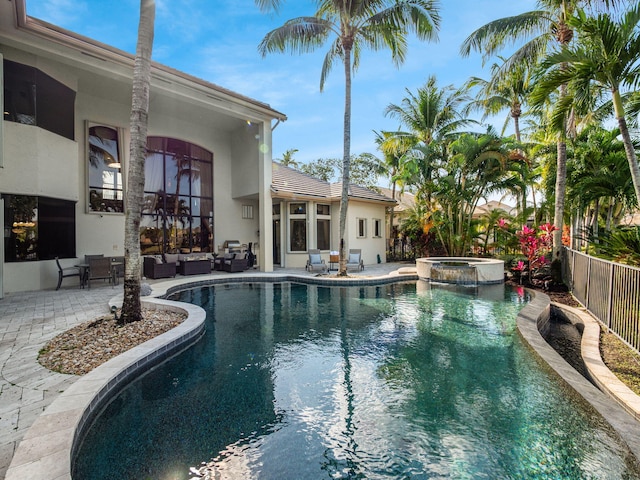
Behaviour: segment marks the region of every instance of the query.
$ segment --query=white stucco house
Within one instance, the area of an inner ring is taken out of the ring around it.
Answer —
[[[330,183],[310,176],[286,166],[274,162],[272,175],[273,223],[272,233],[273,263],[289,267],[304,267],[308,257],[307,252],[309,248],[320,250],[323,257],[328,263],[330,252],[339,250],[339,225],[342,182]],[[347,252],[351,249],[360,249],[365,264],[386,262],[385,219],[386,208],[397,204],[393,199],[366,188],[351,184],[349,188],[349,199],[345,232],[345,247]]]
[[[58,276],[55,256],[66,266],[74,265],[87,254],[124,255],[124,201],[127,182],[133,55],[26,15],[25,0],[0,1],[0,79],[4,93],[0,99],[4,118],[0,125],[0,220],[4,228],[4,244],[0,252],[0,296],[4,293],[55,288]],[[232,239],[253,244],[260,270],[270,272],[275,265],[305,266],[306,249],[320,247],[325,251],[337,249],[339,186],[326,186],[321,196],[284,187],[277,172],[272,176],[272,131],[287,117],[264,103],[168,67],[153,62],[150,99],[148,154],[145,165],[145,202],[140,232],[142,254],[178,252],[216,252],[225,240]],[[348,248],[362,248],[365,262],[384,261],[383,230],[375,222],[384,220],[384,198],[370,198],[354,185],[349,213]]]

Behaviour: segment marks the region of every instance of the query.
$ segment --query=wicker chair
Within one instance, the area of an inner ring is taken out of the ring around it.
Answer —
[[[146,278],[154,279],[163,278],[175,277],[177,272],[176,262],[163,262],[159,263],[154,257],[144,257],[143,264],[143,273]]]

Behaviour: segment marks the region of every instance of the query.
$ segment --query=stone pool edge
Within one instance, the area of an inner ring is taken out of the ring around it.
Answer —
[[[578,310],[551,302],[546,294],[529,290],[534,298],[520,312],[516,321],[519,333],[529,346],[542,360],[601,415],[611,425],[640,464],[640,419],[634,415],[627,405],[621,405],[630,398],[621,399],[618,395],[620,382],[603,363],[599,351],[599,326],[595,325]],[[568,316],[577,315],[570,321],[585,324],[581,346],[582,356],[592,378],[600,389],[583,376],[561,357],[543,338],[542,333],[550,319],[551,307],[562,309]],[[636,401],[640,400],[631,392],[636,397]]]

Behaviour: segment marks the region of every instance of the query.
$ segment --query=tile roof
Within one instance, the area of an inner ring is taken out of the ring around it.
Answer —
[[[324,198],[337,200],[341,197],[342,187],[342,182],[330,183],[314,177],[289,167],[273,161],[272,180],[272,192],[276,194],[285,194],[288,196],[294,196]],[[352,184],[349,185],[349,197],[354,198],[372,201],[388,203],[395,203],[395,201],[389,197],[364,187]]]

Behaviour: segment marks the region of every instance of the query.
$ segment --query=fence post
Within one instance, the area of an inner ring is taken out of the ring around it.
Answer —
[[[590,276],[591,266],[591,258],[589,255],[585,255],[587,259],[587,275],[586,282],[585,303],[586,303],[585,307],[589,310],[590,310],[589,296],[590,290],[590,286],[591,280]]]
[[[608,296],[608,302],[607,317],[606,322],[607,329],[611,329],[611,322],[613,306],[613,290],[614,276],[615,264],[611,261],[610,268],[610,280]]]

